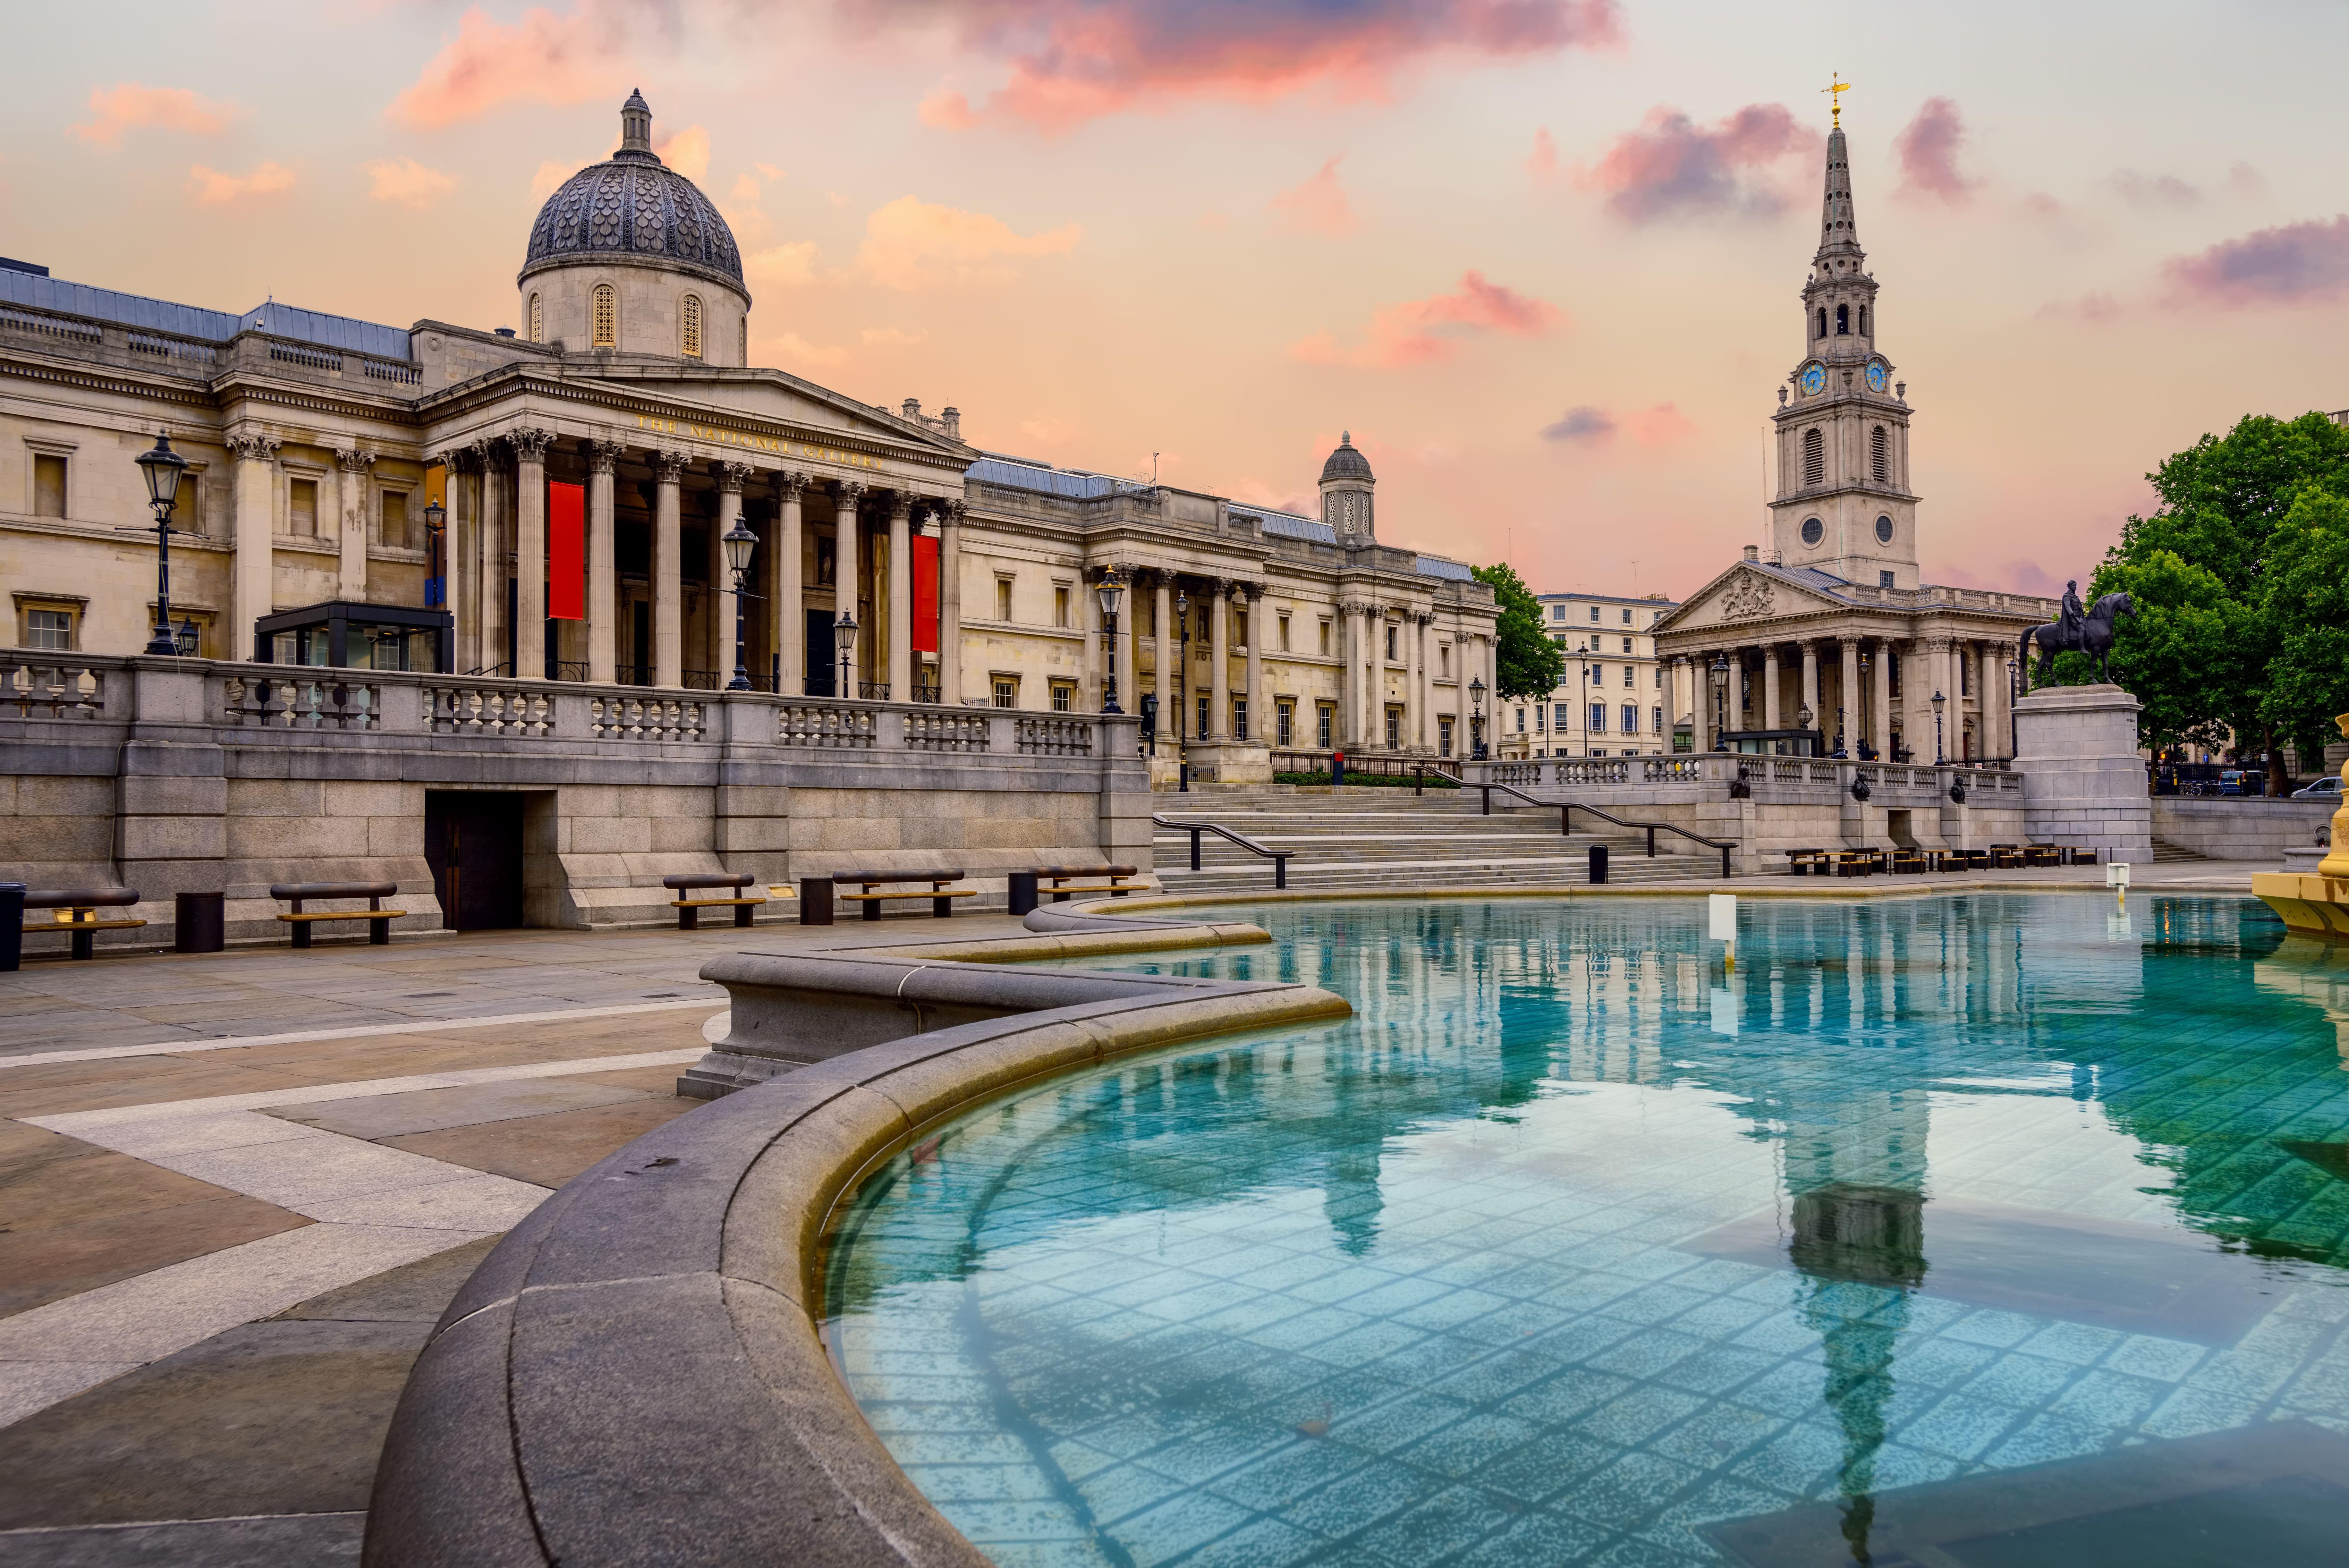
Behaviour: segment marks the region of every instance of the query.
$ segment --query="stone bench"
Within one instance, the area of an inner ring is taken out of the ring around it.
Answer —
[[[291,911],[277,914],[277,920],[292,925],[291,945],[297,950],[311,948],[313,924],[323,921],[366,920],[369,925],[368,941],[372,945],[389,945],[391,921],[408,911],[382,909],[381,898],[397,894],[397,883],[388,882],[329,882],[272,885],[270,898],[291,905]],[[362,910],[305,911],[303,905],[308,899],[352,899],[367,898],[368,909]]]
[[[890,900],[931,898],[935,918],[944,919],[951,917],[953,898],[977,896],[978,889],[948,888],[948,884],[963,879],[967,872],[961,868],[933,870],[898,871],[846,871],[834,873],[830,880],[836,886],[856,885],[860,891],[837,895],[844,902],[861,902],[864,907],[862,919],[869,921],[880,919],[882,905]],[[874,891],[895,884],[927,883],[924,889]]]
[[[737,894],[703,898],[679,897],[669,901],[677,912],[677,929],[696,930],[700,909],[732,907],[734,928],[751,927],[755,909],[768,900],[765,897]],[[683,894],[712,889],[740,889],[749,888],[756,879],[753,874],[747,873],[678,874],[663,877],[663,888]]]
[[[71,933],[71,958],[81,961],[94,958],[94,933],[105,929],[140,929],[148,923],[141,919],[98,919],[98,909],[133,906],[140,899],[136,888],[114,887],[57,889],[27,889],[23,902],[26,909],[52,909],[59,912],[51,923],[24,927],[26,936],[64,929]]]

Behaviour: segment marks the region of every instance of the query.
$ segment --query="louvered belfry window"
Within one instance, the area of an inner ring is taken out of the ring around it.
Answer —
[[[543,299],[539,294],[533,293],[529,298],[528,317],[528,329],[529,340],[533,342],[543,342]]]
[[[1889,443],[1885,427],[1878,425],[1871,429],[1871,462],[1873,477],[1878,483],[1888,483],[1889,480]]]
[[[688,294],[683,297],[680,313],[680,351],[684,357],[701,358],[703,353],[703,306],[698,296]]]
[[[1823,432],[1817,427],[1806,431],[1803,441],[1805,483],[1809,486],[1816,486],[1824,483],[1825,472]]]
[[[596,286],[593,295],[593,344],[596,347],[612,347],[616,345],[616,294],[612,285],[606,284]]]

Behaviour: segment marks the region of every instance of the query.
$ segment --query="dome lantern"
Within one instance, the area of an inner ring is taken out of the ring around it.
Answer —
[[[1366,457],[1351,444],[1350,431],[1341,432],[1340,443],[1326,459],[1319,483],[1322,498],[1323,521],[1334,530],[1338,544],[1349,550],[1374,545],[1373,507],[1375,479]]]

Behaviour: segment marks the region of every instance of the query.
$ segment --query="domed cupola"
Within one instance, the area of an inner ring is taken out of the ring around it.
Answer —
[[[575,352],[613,352],[679,358],[723,367],[746,363],[748,296],[737,243],[724,217],[691,180],[665,165],[651,146],[652,111],[634,90],[621,109],[621,145],[610,159],[576,172],[546,201],[532,227],[519,282],[526,337]]]
[[[1374,544],[1373,510],[1374,476],[1365,456],[1350,444],[1350,431],[1344,431],[1340,445],[1327,458],[1319,480],[1324,522],[1334,529],[1339,545],[1348,548],[1361,548]]]

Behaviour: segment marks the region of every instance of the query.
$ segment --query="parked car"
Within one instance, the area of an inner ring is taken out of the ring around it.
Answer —
[[[2292,798],[2339,801],[2343,797],[2344,783],[2342,778],[2336,775],[2322,778],[2311,784],[2293,792]]]
[[[2264,794],[2266,777],[2264,770],[2228,769],[2220,773],[2218,794],[2228,796],[2255,796]]]

